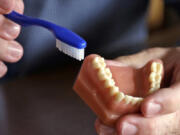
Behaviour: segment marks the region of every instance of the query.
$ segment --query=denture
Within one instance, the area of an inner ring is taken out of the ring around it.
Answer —
[[[102,122],[107,125],[112,126],[116,123],[117,119],[123,115],[130,113],[135,113],[140,111],[140,107],[141,103],[146,96],[160,89],[161,84],[163,77],[164,72],[163,65],[162,61],[158,59],[149,61],[148,63],[141,68],[135,68],[121,63],[116,61],[105,60],[105,59],[97,55],[93,54],[86,57],[73,87],[75,91],[89,106],[97,115]]]

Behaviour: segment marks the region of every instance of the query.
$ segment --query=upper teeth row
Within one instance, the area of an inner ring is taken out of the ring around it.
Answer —
[[[122,92],[119,91],[119,87],[116,86],[115,83],[114,79],[112,78],[112,74],[109,68],[106,67],[106,64],[104,58],[98,57],[96,57],[94,58],[92,63],[94,68],[97,69],[98,69],[98,76],[99,80],[104,81],[104,86],[105,88],[109,88],[109,92],[110,96],[114,96],[116,101],[119,102],[123,100],[124,100],[126,104],[132,103],[133,104],[138,104],[142,102],[143,98],[138,97],[134,97],[126,95]]]
[[[150,86],[149,93],[151,93],[159,89],[160,87],[161,82],[162,78],[163,67],[162,64],[155,62],[154,61],[151,65],[151,72],[149,76]]]

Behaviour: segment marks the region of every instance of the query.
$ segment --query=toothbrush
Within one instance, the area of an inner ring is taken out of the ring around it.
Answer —
[[[56,46],[59,50],[68,55],[80,61],[84,59],[84,54],[86,46],[86,41],[78,35],[75,33],[65,28],[52,23],[47,21],[31,17],[23,15],[20,14],[14,11],[11,12],[11,13],[4,15],[5,17],[22,26],[30,26],[35,25],[43,27],[49,30],[53,33],[56,38]]]

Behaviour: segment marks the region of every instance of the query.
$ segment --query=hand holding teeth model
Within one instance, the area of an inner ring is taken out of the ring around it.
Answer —
[[[163,65],[162,61],[158,59],[157,60],[153,60],[149,62],[143,67],[138,69],[128,66],[122,64],[114,61],[105,60],[101,57],[97,55],[89,55],[85,60],[82,66],[74,86],[74,89],[81,98],[85,101],[104,123],[110,126],[113,126],[118,118],[122,115],[129,113],[134,113],[139,111],[141,102],[143,101],[143,98],[159,89],[162,81],[164,72]]]

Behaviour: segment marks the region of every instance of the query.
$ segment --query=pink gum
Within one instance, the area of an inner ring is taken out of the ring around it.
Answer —
[[[98,78],[97,74],[98,70],[93,68],[92,65],[92,61],[97,55],[91,55],[87,57],[86,57],[74,86],[75,91],[90,107],[104,123],[108,125],[114,125],[117,119],[122,115],[129,113],[134,113],[139,111],[139,105],[126,104],[125,101],[115,102],[114,97],[110,96],[109,92],[109,88],[104,88],[104,81],[100,81]],[[153,60],[140,69],[135,69],[131,67],[120,66],[116,66],[112,64],[110,64],[111,62],[106,61],[107,65],[110,69],[112,73],[113,79],[115,80],[116,84],[120,89],[123,93],[134,96],[144,97],[148,94],[149,86],[149,78],[151,63],[155,61],[162,63],[162,61],[161,60]],[[118,79],[121,78],[123,79]]]

